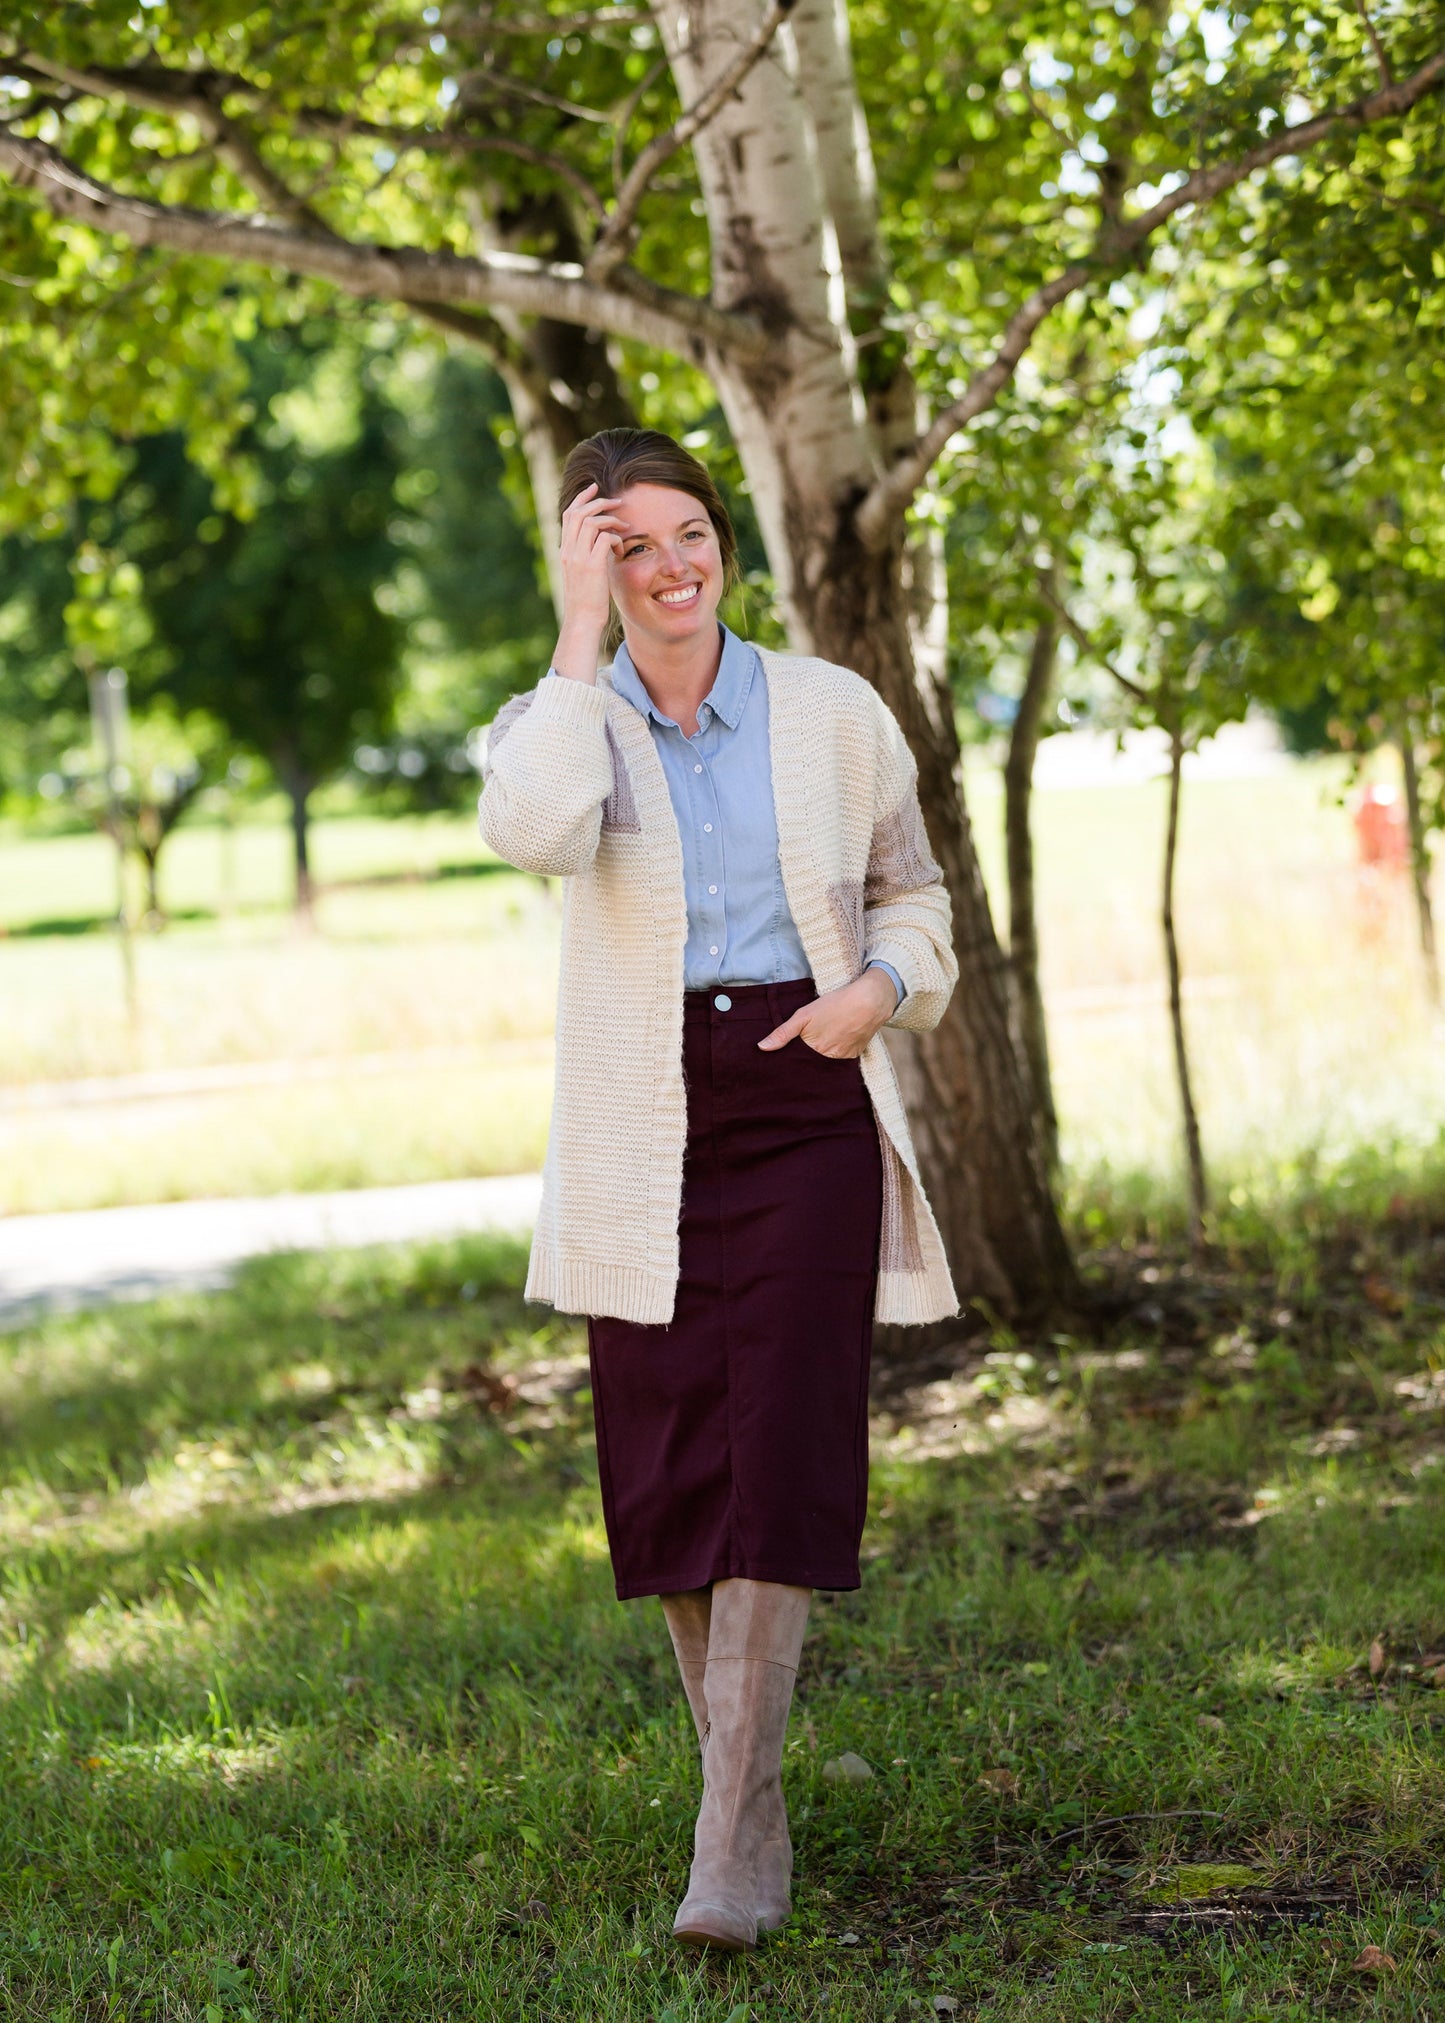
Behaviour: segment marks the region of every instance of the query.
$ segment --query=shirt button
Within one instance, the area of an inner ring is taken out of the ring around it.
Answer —
[[[706,823],[703,825],[704,833],[712,833],[713,827],[712,823]]]
[[[719,948],[716,944],[709,948],[710,955],[716,956],[719,952]]]
[[[713,884],[708,887],[709,894],[716,895],[718,891],[717,885]]]
[[[731,1008],[732,1002],[731,997],[724,993],[714,998],[715,1008],[722,1012],[726,1012]]]
[[[699,774],[703,772],[703,766],[699,763],[694,765],[694,773]]]

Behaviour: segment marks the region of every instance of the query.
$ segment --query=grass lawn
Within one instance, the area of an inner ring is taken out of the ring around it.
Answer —
[[[801,1873],[795,1922],[752,1957],[717,1963],[674,1951],[667,1930],[684,1882],[698,1777],[690,1728],[656,1606],[614,1603],[600,1523],[581,1330],[519,1301],[520,1254],[482,1243],[258,1263],[227,1293],[55,1319],[0,1339],[0,1752],[0,2013],[52,2023],[129,2019],[572,2019],[616,2023],[965,2016],[981,2019],[1435,2017],[1445,2010],[1445,1694],[1423,1661],[1445,1657],[1445,1185],[1416,1196],[1382,1167],[1350,1197],[1300,1191],[1291,1214],[1268,1226],[1226,1209],[1223,1244],[1205,1268],[1096,1208],[1090,1316],[1043,1339],[975,1338],[879,1379],[864,1590],[817,1602],[784,1766]],[[852,1750],[875,1772],[863,1785],[829,1782],[823,1767]]]

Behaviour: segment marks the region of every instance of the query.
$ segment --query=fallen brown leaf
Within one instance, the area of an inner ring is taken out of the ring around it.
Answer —
[[[1379,1678],[1385,1669],[1387,1661],[1383,1641],[1377,1637],[1370,1645],[1368,1657],[1368,1669],[1371,1678]]]
[[[1007,1768],[995,1767],[982,1772],[976,1782],[1002,1796],[1012,1797],[1017,1795],[1019,1786],[1016,1774]]]
[[[509,1375],[499,1375],[477,1362],[469,1365],[456,1375],[452,1386],[483,1410],[500,1413],[509,1410],[519,1398],[517,1381]]]
[[[1397,1963],[1394,1957],[1377,1946],[1371,1945],[1364,1948],[1351,1965],[1351,1971],[1374,1973],[1388,1973],[1396,1970]]]
[[[1377,1274],[1368,1274],[1363,1283],[1363,1290],[1366,1298],[1377,1310],[1390,1315],[1398,1315],[1407,1309],[1408,1301],[1402,1292]]]

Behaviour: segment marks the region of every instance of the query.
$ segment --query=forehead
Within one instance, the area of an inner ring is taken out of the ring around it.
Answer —
[[[629,488],[620,495],[618,514],[629,532],[665,535],[676,532],[687,523],[699,521],[709,525],[709,517],[703,504],[690,494],[670,487],[651,484],[639,484]]]

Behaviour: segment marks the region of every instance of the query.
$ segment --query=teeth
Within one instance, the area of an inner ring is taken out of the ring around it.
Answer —
[[[697,586],[689,586],[684,589],[659,594],[658,601],[674,604],[692,600],[697,593]]]

